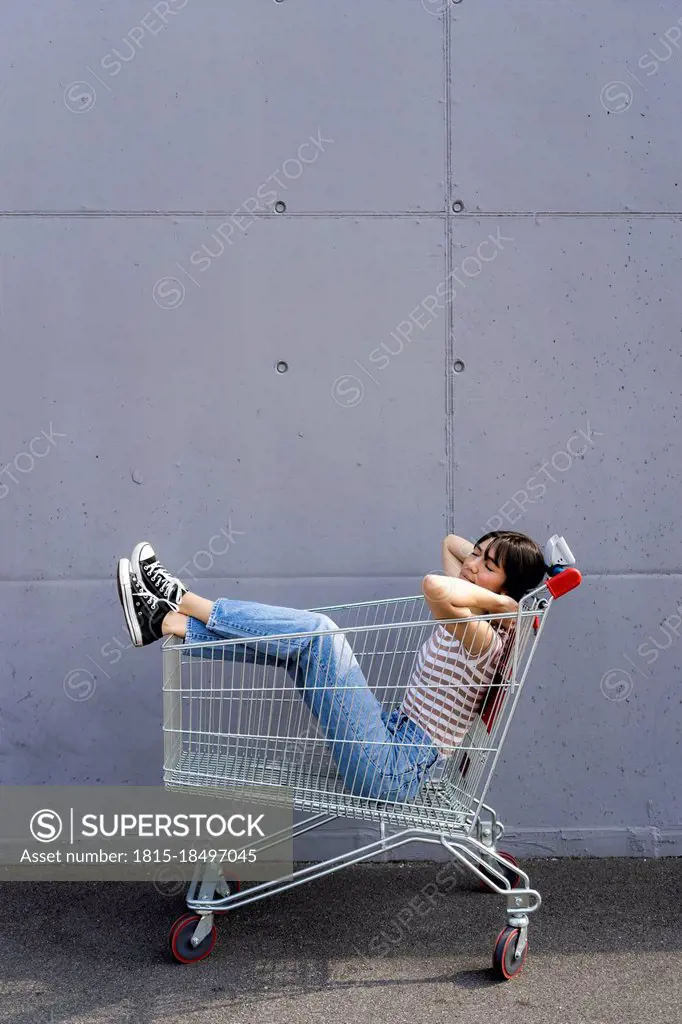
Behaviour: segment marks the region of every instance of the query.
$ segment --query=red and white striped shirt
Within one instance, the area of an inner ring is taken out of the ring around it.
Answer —
[[[486,695],[497,671],[505,645],[506,631],[498,632],[492,624],[495,634],[491,647],[475,658],[463,648],[459,640],[442,624],[438,624],[430,637],[421,647],[401,707],[402,711],[425,731],[446,756],[462,743],[470,723],[479,714]]]

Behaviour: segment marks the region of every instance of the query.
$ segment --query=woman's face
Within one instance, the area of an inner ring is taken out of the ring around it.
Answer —
[[[476,545],[471,554],[463,560],[460,577],[495,593],[502,593],[506,579],[504,570],[494,562],[495,550],[494,551],[495,539],[483,542],[482,548]]]

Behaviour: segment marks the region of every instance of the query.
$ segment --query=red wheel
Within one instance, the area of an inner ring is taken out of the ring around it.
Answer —
[[[527,942],[522,955],[519,959],[514,959],[514,955],[520,934],[520,928],[507,926],[498,934],[493,953],[493,971],[500,980],[510,980],[520,974],[525,964],[529,947]]]
[[[496,863],[496,868],[500,870],[509,880],[511,888],[516,888],[522,885],[522,880],[517,872],[513,870],[513,867],[507,868]],[[509,853],[505,851],[498,851],[499,855],[505,859],[511,866],[519,867],[518,861]],[[479,888],[483,891],[490,892],[494,890],[482,880],[479,880]],[[496,878],[495,883],[500,884]],[[485,871],[485,867],[480,869]]]
[[[172,940],[172,936],[175,929],[183,922],[194,916],[194,913],[186,912],[174,921],[172,925],[169,932],[168,938],[169,944]]]
[[[170,940],[170,947],[172,955],[179,963],[188,964],[197,962],[206,959],[212,951],[215,945],[217,937],[217,931],[214,924],[209,933],[197,947],[192,946],[191,939],[201,918],[196,913],[179,919],[171,933]]]

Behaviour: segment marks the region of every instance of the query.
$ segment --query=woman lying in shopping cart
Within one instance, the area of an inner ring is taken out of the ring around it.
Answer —
[[[118,566],[118,591],[133,645],[140,647],[172,634],[191,644],[207,644],[232,638],[254,639],[253,658],[260,663],[286,664],[305,702],[319,722],[346,789],[355,795],[382,800],[412,801],[441,755],[460,743],[471,720],[478,713],[504,655],[508,653],[514,619],[478,620],[474,617],[515,612],[523,595],[539,585],[547,570],[541,550],[531,538],[513,531],[492,531],[473,544],[452,534],[443,541],[443,562],[446,575],[428,574],[422,581],[423,595],[435,619],[468,619],[473,621],[438,624],[422,647],[400,707],[386,711],[371,690],[344,634],[331,619],[321,613],[227,598],[211,601],[192,593],[161,564],[148,541],[136,545],[131,560],[121,559]],[[278,640],[276,656],[254,638],[326,631],[337,631]],[[236,657],[234,645],[225,645],[224,657]]]

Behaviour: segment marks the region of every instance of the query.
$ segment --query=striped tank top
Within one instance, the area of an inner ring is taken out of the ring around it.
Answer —
[[[476,658],[465,650],[458,639],[440,623],[420,649],[401,707],[402,711],[428,734],[444,755],[448,756],[462,742],[473,719],[479,714],[487,693],[499,667],[502,653],[508,646],[504,642],[509,633],[499,630],[491,623],[496,634],[491,646]]]

